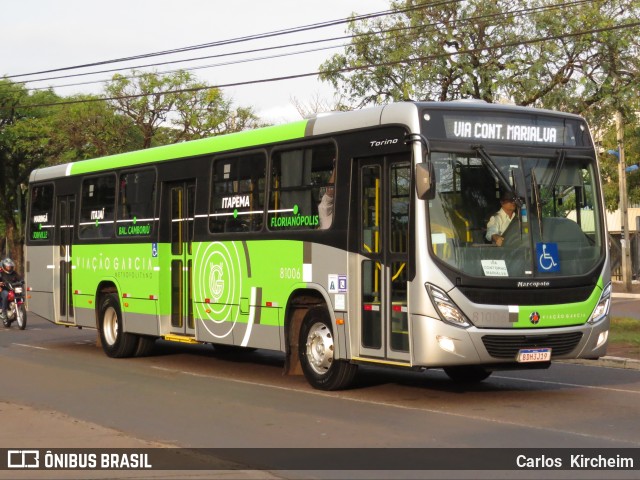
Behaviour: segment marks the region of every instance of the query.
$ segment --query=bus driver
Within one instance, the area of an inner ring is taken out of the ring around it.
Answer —
[[[498,246],[502,246],[504,239],[503,235],[509,225],[515,216],[516,206],[515,198],[511,192],[502,192],[500,199],[501,208],[490,219],[487,225],[486,239],[494,244]]]

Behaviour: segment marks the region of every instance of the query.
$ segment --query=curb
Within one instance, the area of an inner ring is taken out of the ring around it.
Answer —
[[[614,293],[616,292],[612,293],[612,298],[621,298],[636,299],[640,299],[640,294],[630,293]]]
[[[559,360],[558,362],[604,367],[636,370],[640,370],[640,360],[620,357],[609,356],[605,356],[595,360],[582,359],[566,360]]]

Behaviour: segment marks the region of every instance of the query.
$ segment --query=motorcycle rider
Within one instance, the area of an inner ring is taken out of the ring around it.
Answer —
[[[5,282],[11,283],[13,285],[22,281],[22,277],[15,271],[15,265],[11,258],[7,258],[3,259],[0,265],[0,287],[1,289],[0,294],[2,311],[0,313],[0,318],[3,322],[6,321],[7,317],[8,300],[9,290],[5,286]]]

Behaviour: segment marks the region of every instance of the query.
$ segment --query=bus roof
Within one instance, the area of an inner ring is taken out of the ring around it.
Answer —
[[[191,157],[297,139],[312,136],[352,130],[386,124],[404,124],[416,133],[420,131],[419,119],[417,113],[424,108],[472,111],[498,111],[516,113],[534,113],[546,115],[580,118],[579,116],[541,109],[489,103],[479,100],[460,100],[447,102],[402,102],[347,112],[332,112],[296,122],[212,137],[169,145],[58,165],[34,170],[30,176],[30,182],[37,182],[67,176],[77,175],[165,161],[174,159]]]

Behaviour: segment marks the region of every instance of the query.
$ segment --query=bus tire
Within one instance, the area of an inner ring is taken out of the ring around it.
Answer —
[[[473,365],[471,366],[460,366],[444,367],[444,371],[451,380],[458,383],[478,383],[484,380],[490,376],[492,372],[482,367]]]
[[[138,338],[134,355],[136,357],[141,357],[148,356],[152,351],[155,344],[156,338],[154,337],[139,335]]]
[[[299,343],[299,358],[305,378],[315,388],[322,390],[337,390],[346,388],[351,384],[358,367],[343,360],[334,359],[334,338],[330,318],[326,308],[320,307],[310,309],[305,316],[300,330]]]
[[[118,298],[115,294],[108,294],[104,298],[100,306],[99,315],[99,330],[101,342],[104,351],[110,358],[122,358],[131,357],[136,351],[138,344],[138,336],[125,332],[124,333],[121,309]]]

